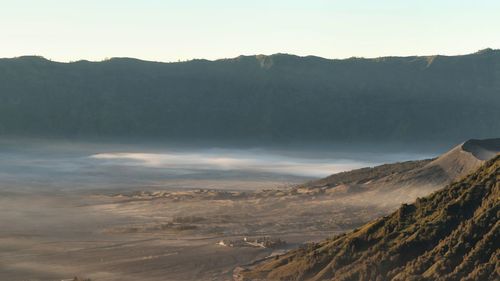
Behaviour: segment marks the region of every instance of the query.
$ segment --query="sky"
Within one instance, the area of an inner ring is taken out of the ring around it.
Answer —
[[[457,0],[301,0],[244,0],[48,0],[0,0],[0,57],[14,57],[24,55],[39,55],[57,61],[73,61],[84,59],[98,61],[112,57],[131,57],[156,61],[175,61],[199,58],[210,59],[228,58],[240,55],[287,53],[304,56],[313,55],[329,58],[397,56],[442,54],[447,55],[467,54],[486,48],[500,49],[500,0],[461,1]]]

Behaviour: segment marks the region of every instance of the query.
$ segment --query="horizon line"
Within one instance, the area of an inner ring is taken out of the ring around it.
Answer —
[[[0,60],[10,60],[26,58],[38,58],[57,63],[68,64],[80,62],[87,62],[96,63],[109,61],[115,59],[128,59],[146,62],[163,63],[176,63],[196,61],[206,61],[213,62],[227,60],[234,60],[243,57],[267,57],[283,55],[301,58],[317,58],[325,60],[336,61],[354,59],[362,59],[371,60],[387,58],[400,58],[423,57],[427,58],[440,56],[445,57],[454,57],[465,56],[484,53],[485,52],[495,52],[500,51],[500,49],[487,47],[478,50],[474,52],[469,52],[460,54],[446,55],[442,54],[422,55],[393,55],[373,57],[355,56],[340,58],[331,58],[314,55],[297,55],[292,53],[280,52],[268,55],[264,54],[258,54],[246,55],[242,54],[234,57],[226,57],[213,59],[201,58],[182,59],[171,61],[163,61],[159,60],[143,59],[136,57],[121,56],[113,57],[106,57],[100,60],[92,60],[86,59],[70,60],[66,61],[56,60],[40,55],[33,54],[29,55],[23,55],[11,57],[0,57]]]

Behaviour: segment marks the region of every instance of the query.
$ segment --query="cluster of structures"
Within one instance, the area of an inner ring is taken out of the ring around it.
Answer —
[[[267,236],[262,237],[252,238],[244,237],[243,239],[227,240],[222,240],[217,243],[218,245],[230,247],[245,247],[268,248],[276,248],[285,245],[286,243],[285,241],[278,238],[274,238]]]

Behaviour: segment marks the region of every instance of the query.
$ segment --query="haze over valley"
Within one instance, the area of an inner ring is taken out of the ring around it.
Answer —
[[[7,226],[0,231],[0,279],[53,281],[73,278],[110,281],[147,280],[308,280],[317,274],[315,263],[294,250],[349,231],[396,210],[401,205],[426,196],[471,173],[500,151],[499,139],[467,140],[465,136],[491,137],[500,134],[498,101],[498,50],[487,50],[466,56],[359,59],[337,61],[281,55],[245,57],[229,60],[164,64],[125,59],[113,59],[100,63],[82,62],[62,64],[35,57],[0,60],[3,69],[0,151],[0,223]],[[314,268],[283,269],[272,261],[283,255],[305,261]],[[367,280],[365,271],[356,268],[357,280]]]
[[[500,280],[500,20],[500,2],[491,0],[466,1],[283,1],[227,1],[18,0],[1,2],[0,8],[0,90],[0,281],[496,281]]]
[[[500,151],[500,141],[470,141],[435,159],[436,152],[371,151],[367,147],[324,151],[268,148],[199,148],[183,146],[123,144],[9,139],[1,143],[1,223],[10,227],[2,229],[0,242],[2,246],[0,278],[12,280],[55,280],[78,276],[100,280],[230,280],[234,269],[272,255],[280,255],[307,242],[312,242],[346,231],[389,212],[401,204],[425,195],[466,174]],[[276,247],[222,246],[219,243],[236,243],[245,237],[279,239],[285,243]],[[423,159],[379,166],[373,169],[357,168],[412,159]],[[336,172],[340,172],[320,180],[316,179]]]

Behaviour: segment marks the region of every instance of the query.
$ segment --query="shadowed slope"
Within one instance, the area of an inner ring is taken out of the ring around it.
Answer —
[[[370,280],[378,281],[391,280],[498,280],[500,251],[499,247],[500,225],[499,219],[500,207],[500,156],[496,156],[467,177],[409,205],[403,204],[397,211],[390,215],[369,223],[357,230],[302,249],[296,250],[257,266],[250,270],[237,270],[235,276],[237,280],[355,280],[363,281]]]
[[[453,149],[427,165],[427,167],[431,167],[436,166],[441,168],[445,173],[449,180],[453,180],[464,176],[476,169],[486,161],[494,157],[498,153],[500,152],[500,139],[489,139],[481,140],[471,139]]]
[[[494,157],[496,153],[500,152],[500,137],[495,139],[491,139],[481,140],[473,139],[466,142],[462,145],[463,150],[469,152],[479,159],[484,160],[488,160]]]
[[[389,57],[373,59],[352,58],[343,60],[335,60],[279,54],[268,56],[245,56],[215,61],[197,60],[175,63],[161,63],[122,58],[116,58],[101,62],[56,63],[39,57],[23,57],[11,59],[0,59],[0,135],[17,136],[51,136],[76,138],[109,137],[154,137],[183,140],[188,139],[254,141],[283,141],[393,142],[403,141],[414,143],[434,141],[445,143],[455,143],[470,136],[485,138],[500,134],[500,94],[500,50],[488,50],[462,56],[404,57]]]

